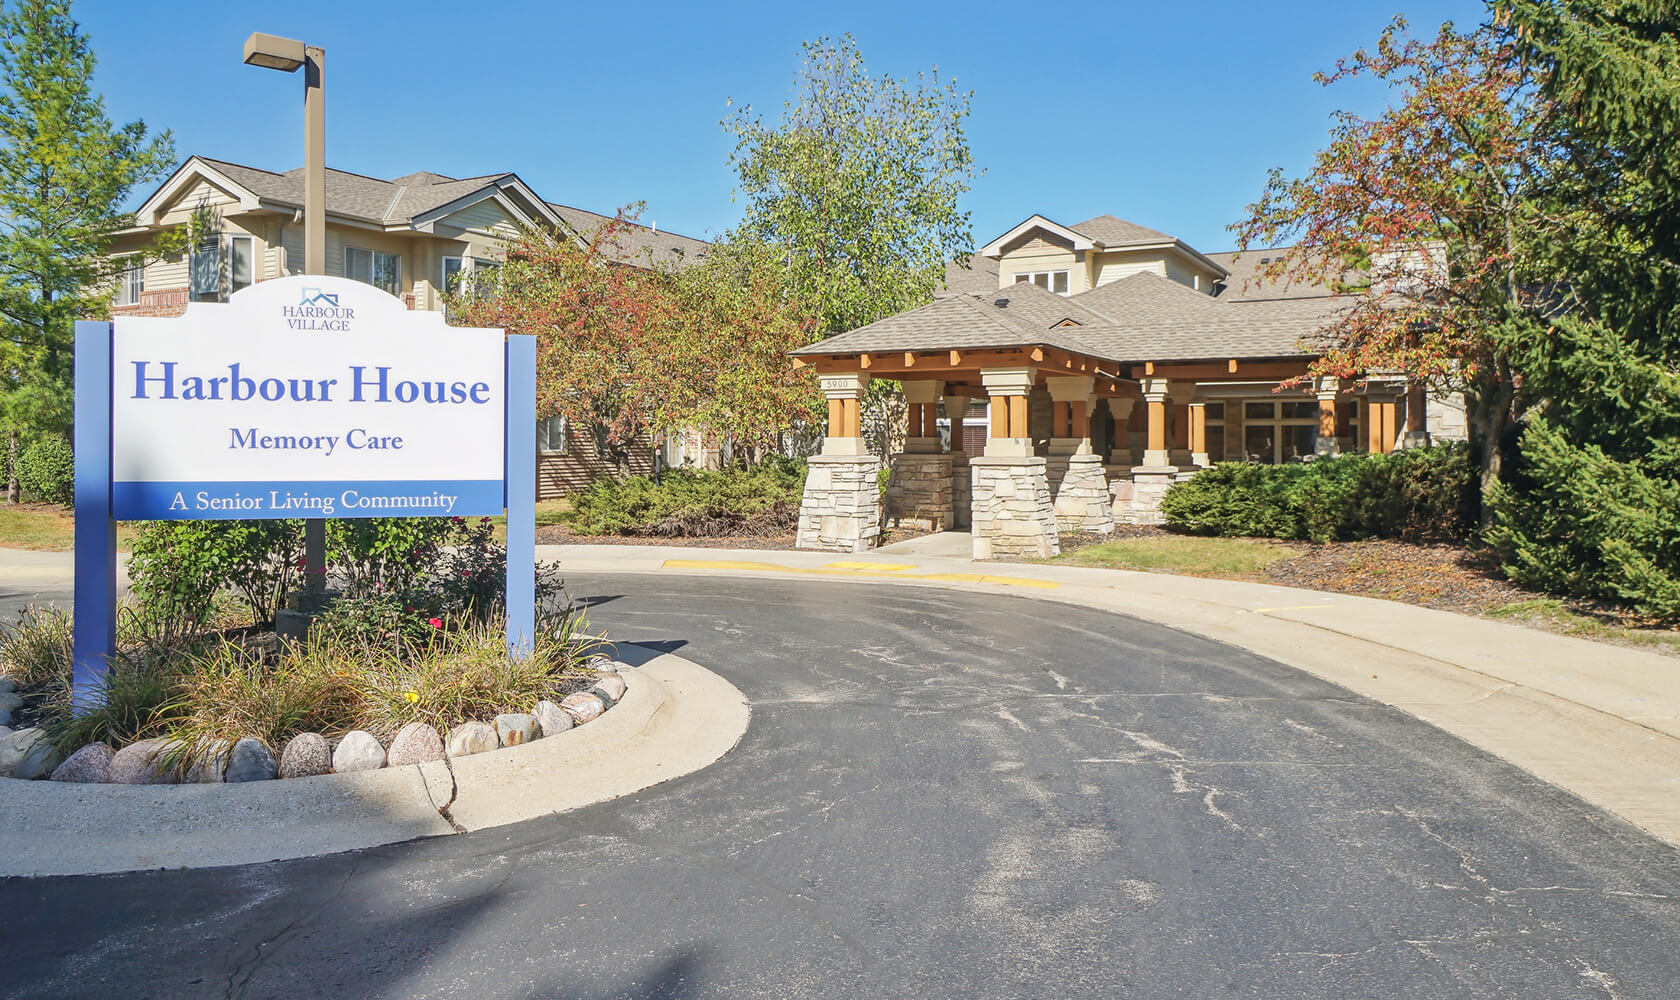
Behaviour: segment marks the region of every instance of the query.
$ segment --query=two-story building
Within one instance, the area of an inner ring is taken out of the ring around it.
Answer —
[[[459,179],[423,171],[387,180],[328,169],[326,183],[326,273],[371,283],[402,299],[412,309],[442,310],[445,290],[454,288],[462,275],[493,267],[502,259],[504,242],[523,226],[549,226],[589,241],[610,217],[544,200],[513,172]],[[177,315],[192,301],[218,301],[255,282],[303,272],[303,172],[300,168],[282,173],[193,155],[138,208],[135,226],[118,234],[110,252],[133,263],[119,275],[112,308],[113,315]],[[539,495],[549,498],[579,488],[610,470],[589,435],[553,416],[538,427]],[[619,235],[607,255],[619,265],[680,267],[701,259],[709,248],[707,242],[635,225]],[[146,252],[161,232],[191,226],[191,245],[167,257]],[[651,443],[632,450],[630,472],[652,471],[655,453]]]
[[[1059,531],[1109,531],[1117,523],[1157,523],[1159,499],[1169,485],[1218,460],[1285,463],[1351,451],[1377,452],[1465,434],[1462,406],[1429,396],[1424,386],[1378,373],[1344,384],[1330,377],[1300,382],[1317,354],[1314,337],[1353,301],[1330,287],[1281,284],[1258,279],[1268,253],[1203,253],[1174,237],[1106,214],[1067,226],[1036,214],[987,244],[971,260],[948,268],[946,290],[935,301],[795,351],[795,363],[814,369],[829,400],[829,432],[806,489],[799,545],[849,551],[873,546],[881,514],[864,485],[875,482],[859,430],[858,400],[872,378],[901,381],[910,412],[905,452],[892,456],[885,517],[943,528],[971,525],[976,556],[1053,554]]]

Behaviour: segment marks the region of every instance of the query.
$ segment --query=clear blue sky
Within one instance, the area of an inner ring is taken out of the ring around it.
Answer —
[[[1331,112],[1339,107],[1370,114],[1388,98],[1379,87],[1321,89],[1310,76],[1373,38],[1398,11],[1423,33],[1450,18],[1469,25],[1483,16],[1478,0],[1206,0],[1195,4],[1114,2],[1079,5],[906,3],[471,3],[290,0],[254,14],[241,4],[196,2],[165,5],[123,0],[80,0],[74,9],[99,54],[98,85],[114,118],[173,130],[181,157],[196,153],[283,171],[301,163],[301,79],[241,65],[241,42],[253,30],[304,39],[327,48],[328,158],[333,167],[385,178],[423,169],[459,177],[514,170],[547,199],[605,212],[636,199],[649,203],[642,220],[697,237],[719,234],[738,219],[727,158],[732,144],[718,124],[731,98],[775,115],[790,94],[801,40],[851,31],[873,72],[905,76],[934,66],[974,93],[967,132],[978,164],[987,169],[966,199],[978,246],[1036,211],[1069,223],[1106,211],[1171,233],[1206,251],[1231,248],[1230,224],[1256,195],[1272,165],[1299,172],[1322,144]]]

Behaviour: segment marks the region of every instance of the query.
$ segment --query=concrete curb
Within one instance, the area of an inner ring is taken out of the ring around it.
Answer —
[[[587,725],[531,743],[453,760],[363,772],[241,784],[157,786],[82,785],[39,781],[0,780],[0,876],[101,874],[157,868],[215,867],[306,857],[521,822],[626,795],[703,768],[727,754],[746,733],[750,709],[743,694],[725,679],[681,657],[646,650],[647,661],[627,676],[628,692],[620,704]],[[620,644],[620,655],[629,659],[638,647]]]
[[[539,559],[560,558],[566,573],[655,573],[747,577],[786,573],[824,582],[908,586],[1002,594],[1117,613],[1232,645],[1298,669],[1402,711],[1480,747],[1672,844],[1680,845],[1680,663],[1669,657],[1396,602],[1265,584],[1058,565],[997,563],[897,552],[842,554],[814,552],[720,550],[619,546],[538,546]]]

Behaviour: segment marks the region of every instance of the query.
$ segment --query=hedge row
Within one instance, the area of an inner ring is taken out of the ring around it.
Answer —
[[[805,462],[774,456],[761,464],[748,469],[666,471],[658,480],[650,476],[599,479],[573,497],[573,508],[562,517],[567,526],[580,534],[666,537],[737,536],[777,534],[796,527],[806,471]]]
[[[1176,530],[1203,535],[1252,536],[1321,541],[1386,538],[1420,542],[1469,540],[1478,529],[1480,501],[1478,473],[1464,445],[1452,444],[1374,455],[1352,455],[1284,465],[1221,463],[1169,488],[1160,506],[1167,525]]]

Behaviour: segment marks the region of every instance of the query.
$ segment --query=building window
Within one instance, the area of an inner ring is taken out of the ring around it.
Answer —
[[[1243,405],[1243,460],[1274,464],[1310,460],[1314,457],[1319,434],[1319,403],[1315,400],[1270,400],[1266,401],[1246,401]],[[1352,428],[1357,425],[1357,418],[1347,420],[1350,435],[1357,436]]]
[[[457,286],[466,269],[466,258],[459,256],[443,256],[442,260],[441,282],[439,286],[440,293],[451,294],[457,292]]]
[[[248,236],[236,236],[229,239],[229,260],[230,292],[236,292],[251,285],[254,279],[254,269],[253,265],[254,251],[253,239]]]
[[[127,260],[123,269],[118,276],[115,303],[117,305],[138,305],[141,301],[141,296],[144,289],[144,262],[138,257]]]
[[[470,288],[475,296],[482,297],[488,292],[487,284],[480,284],[481,279],[486,279],[501,265],[496,261],[482,258],[445,255],[442,259],[442,267],[440,291],[447,294],[459,294],[466,288]]]
[[[348,278],[373,285],[394,296],[400,294],[401,256],[376,251],[347,247],[345,251],[345,273]]]
[[[1069,270],[1064,270],[1048,271],[1026,272],[1016,274],[1015,283],[1031,282],[1058,294],[1065,295],[1069,294]]]
[[[564,454],[566,450],[566,421],[563,416],[555,415],[538,420],[536,429],[537,449],[540,454]]]
[[[222,263],[222,236],[219,230],[201,233],[196,239],[189,255],[189,275],[190,297],[191,301],[221,301],[223,292]]]
[[[1204,407],[1204,444],[1210,463],[1226,460],[1225,404],[1209,402]]]

